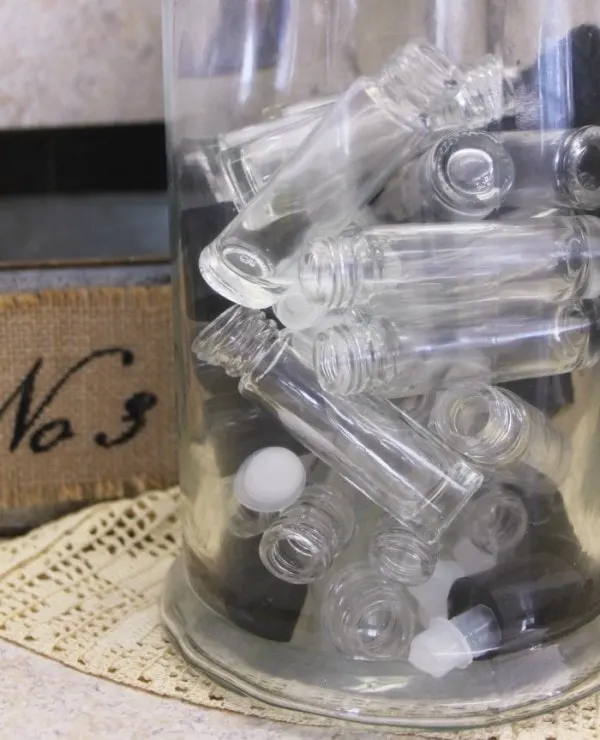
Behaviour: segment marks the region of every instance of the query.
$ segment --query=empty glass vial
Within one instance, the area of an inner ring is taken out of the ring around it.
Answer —
[[[298,276],[300,289],[308,301],[338,310],[361,304],[373,313],[382,312],[388,307],[412,309],[448,308],[448,303],[468,305],[491,299],[494,312],[502,302],[527,300],[564,301],[575,298],[594,298],[600,294],[600,220],[590,216],[579,217],[557,216],[551,219],[533,220],[519,224],[490,221],[482,223],[456,224],[404,224],[373,227],[355,235],[319,239],[306,246],[300,259]]]
[[[212,243],[201,252],[199,263],[201,272],[210,287],[231,300],[245,306],[260,308],[272,305],[293,280],[290,268],[297,258],[299,249],[307,239],[330,233],[339,233],[352,221],[354,214],[374,196],[394,170],[435,132],[446,128],[473,127],[497,117],[512,94],[503,76],[501,63],[494,57],[487,57],[477,66],[465,71],[450,63],[442,53],[426,43],[409,43],[391,57],[378,79],[361,77],[345,93],[306,142]]]
[[[320,485],[313,485],[308,487],[297,502],[283,512],[266,530],[261,539],[259,551],[262,562],[269,571],[278,578],[289,583],[308,584],[321,578],[331,566],[334,559],[348,543],[353,533],[355,524],[353,508],[347,497],[337,490]]]
[[[430,543],[420,535],[417,528],[412,529],[388,516],[383,516],[377,526],[371,538],[369,549],[369,558],[370,564],[390,580],[410,585],[417,585],[426,581],[430,578],[436,565],[439,549],[437,543]]]
[[[329,98],[325,104],[289,113],[287,116],[266,121],[262,123],[224,134],[219,137],[219,152],[218,159],[225,177],[231,189],[234,202],[238,209],[242,209],[273,175],[294,153],[319,122],[324,114],[334,105],[335,99]]]
[[[576,130],[516,131],[501,132],[496,135],[512,158],[515,166],[515,182],[512,190],[505,199],[505,205],[531,213],[542,211],[555,206],[584,211],[594,211],[600,209],[600,126],[587,126]]]
[[[444,137],[423,154],[410,161],[393,177],[377,200],[375,207],[378,214],[399,221],[471,221],[484,219],[501,205],[514,183],[514,165],[512,159],[498,140],[493,134],[479,131],[465,131]]]
[[[395,398],[426,393],[434,388],[447,387],[461,380],[476,379],[497,382],[559,374],[594,365],[600,355],[598,328],[598,304],[592,300],[557,305],[533,303],[523,305],[516,311],[486,316],[484,322],[479,315],[459,325],[416,326],[412,328],[403,320],[368,317],[351,325],[339,325],[318,334],[315,340],[313,362],[320,384],[326,391],[341,395],[367,393],[381,397]],[[441,323],[445,320],[442,312],[437,319]]]
[[[462,531],[479,550],[496,557],[512,551],[521,541],[526,534],[529,522],[528,512],[520,496],[512,489],[497,482],[485,484],[477,497],[466,506],[461,517]]]
[[[241,376],[240,393],[277,417],[288,431],[317,456],[395,518],[411,522],[431,541],[436,540],[480,486],[483,477],[434,435],[419,425],[388,401],[364,398],[358,400],[336,397],[322,391],[313,371],[292,348],[290,336],[277,330],[275,323],[266,319],[262,312],[233,306],[206,327],[195,340],[192,349],[202,361],[223,366],[228,374]]]
[[[430,417],[430,427],[450,446],[465,456],[484,471],[496,471],[517,470],[525,465],[541,473],[557,485],[561,484],[568,473],[571,463],[571,444],[568,436],[554,425],[544,413],[526,402],[510,391],[480,382],[470,382],[455,386],[439,394]],[[522,509],[520,517],[526,517]]]
[[[321,608],[323,629],[335,648],[348,657],[370,660],[398,659],[405,655],[415,633],[416,621],[413,601],[407,591],[399,584],[387,579],[379,572],[361,562],[354,562],[336,572],[329,584],[322,602]]]

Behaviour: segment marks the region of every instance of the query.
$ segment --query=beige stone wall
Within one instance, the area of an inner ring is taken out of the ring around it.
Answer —
[[[0,129],[7,128],[156,120],[162,118],[161,0],[0,0]]]

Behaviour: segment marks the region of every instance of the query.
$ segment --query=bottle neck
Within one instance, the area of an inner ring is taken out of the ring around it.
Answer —
[[[433,573],[437,562],[439,549],[437,543],[429,543],[425,538],[419,537],[418,528],[410,529],[388,516],[384,516],[378,525],[370,541],[369,556],[371,564],[379,570],[385,576],[391,580],[411,586],[417,586],[429,580]]]
[[[300,499],[293,505],[284,511],[263,535],[260,546],[260,555],[265,567],[280,579],[290,583],[305,584],[313,582],[322,577],[331,566],[334,559],[350,540],[354,530],[354,512],[347,498],[338,492],[319,485],[308,487]]]
[[[529,437],[529,419],[518,399],[512,397],[495,387],[480,383],[462,384],[444,392],[439,399],[433,414],[433,424],[436,430],[448,444],[459,452],[468,456],[482,467],[494,467],[512,462],[519,456],[521,448],[526,445]]]
[[[402,47],[388,62],[383,69],[377,83],[388,99],[397,105],[405,114],[412,106],[414,118],[427,114],[432,107],[438,108],[440,100],[450,99],[457,92],[459,84],[459,68],[454,64],[437,48],[425,42],[411,42]]]
[[[192,350],[200,360],[209,364],[222,366],[229,376],[238,377],[250,371],[259,363],[261,359],[277,341],[279,334],[276,323],[266,318],[264,312],[237,306],[228,309],[201,331],[192,344]]]
[[[299,269],[299,281],[304,297],[311,302],[323,305],[330,310],[346,309],[354,305],[364,283],[370,279],[378,279],[382,272],[382,258],[381,251],[371,244],[361,231],[355,234],[337,237],[325,238],[312,242],[301,257]]]
[[[336,648],[350,657],[375,660],[401,658],[415,633],[416,617],[411,599],[401,586],[390,581],[372,569],[359,563],[352,563],[336,573],[329,586],[322,608],[324,627]]]
[[[515,110],[516,97],[513,83],[505,73],[501,60],[493,55],[487,55],[476,64],[462,70],[457,93],[444,105],[442,100],[442,106],[436,111],[432,111],[431,126],[435,131],[466,124],[471,128],[481,127],[494,120],[498,120]]]
[[[366,320],[365,323],[345,324],[336,326],[318,335],[314,343],[313,363],[317,377],[322,388],[331,393],[345,395],[357,394],[367,390],[372,382],[378,378],[381,359],[386,353],[386,338],[382,320]]]
[[[562,140],[555,156],[554,169],[556,180],[555,185],[562,201],[568,206],[586,211],[594,211],[600,209],[600,126],[588,126],[581,129],[568,133]]]

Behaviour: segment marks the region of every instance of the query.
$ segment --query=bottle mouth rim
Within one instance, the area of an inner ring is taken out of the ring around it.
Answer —
[[[322,577],[332,564],[335,553],[335,542],[329,542],[325,531],[316,526],[316,522],[290,522],[284,516],[272,525],[263,534],[259,547],[261,559],[266,568],[279,579],[297,585],[312,583]]]
[[[569,205],[587,211],[593,211],[600,208],[600,127],[591,125],[566,134],[557,151],[554,166],[556,180],[555,185],[562,197],[566,199]]]
[[[320,384],[325,391],[342,395],[354,395],[367,389],[372,366],[373,355],[361,348],[361,343],[355,334],[360,329],[360,325],[353,326],[345,324],[340,324],[316,335],[313,348],[313,362]]]
[[[515,441],[510,433],[511,422],[514,415],[510,399],[504,397],[501,391],[492,386],[474,381],[457,385],[441,393],[437,400],[432,417],[432,427],[451,447],[475,461],[482,468],[494,467],[499,461],[492,453],[505,453]]]

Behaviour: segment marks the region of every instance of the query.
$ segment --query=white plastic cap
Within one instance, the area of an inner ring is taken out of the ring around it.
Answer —
[[[308,301],[298,289],[289,289],[274,307],[274,311],[275,315],[284,326],[293,331],[302,331],[310,328],[320,323],[327,313],[327,308],[322,305]]]
[[[501,632],[493,611],[489,608],[480,604],[457,616],[450,620],[437,617],[432,620],[428,629],[416,636],[412,641],[408,661],[416,668],[437,678],[441,678],[453,669],[464,669],[477,657],[484,654],[499,644],[501,637]]]
[[[281,511],[296,501],[304,490],[306,482],[306,471],[301,459],[289,449],[282,447],[268,447],[254,453],[245,460],[236,473],[233,484],[233,491],[239,502],[248,509],[264,513]]]
[[[492,554],[486,552],[476,547],[470,539],[466,538],[461,538],[455,545],[453,549],[453,556],[455,561],[462,569],[466,575],[471,575],[491,569],[497,565],[497,558]]]
[[[419,617],[423,626],[427,627],[434,618],[447,618],[447,601],[449,592],[452,585],[456,580],[466,575],[458,564],[449,560],[438,560],[432,575],[426,582],[417,586],[408,587],[409,592],[413,595],[419,606]]]
[[[411,644],[408,660],[416,668],[437,678],[441,678],[454,669],[464,669],[472,662],[473,658],[468,642],[460,630],[450,620],[438,617],[434,617],[428,629],[416,636]]]

